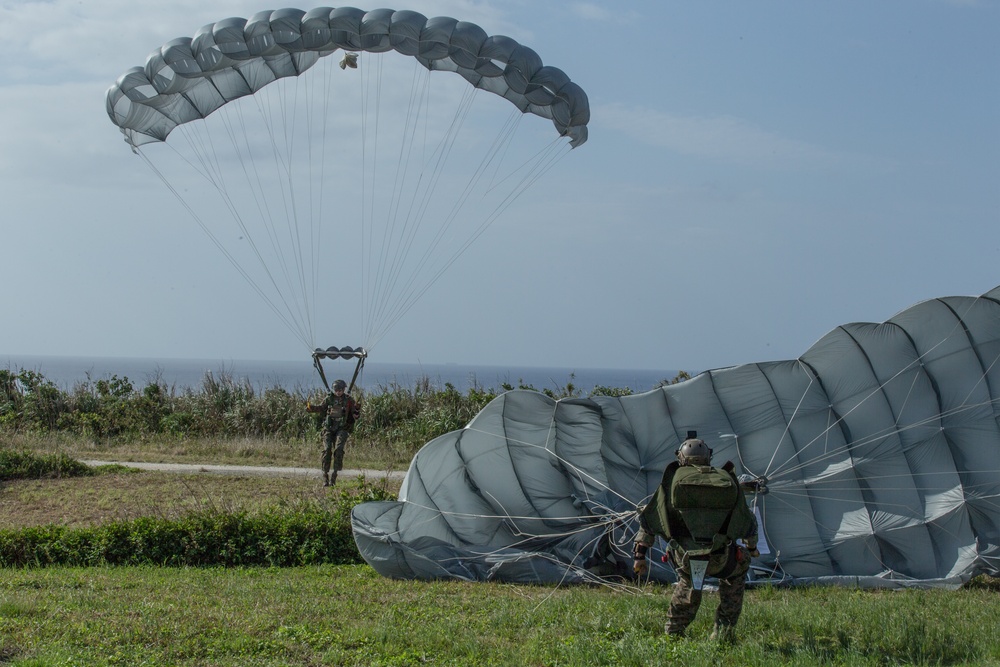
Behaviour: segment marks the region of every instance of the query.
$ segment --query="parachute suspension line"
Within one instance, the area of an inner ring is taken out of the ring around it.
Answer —
[[[181,133],[189,147],[193,156],[197,158],[202,166],[201,170],[196,169],[215,189],[236,225],[242,232],[254,255],[278,296],[284,304],[288,316],[281,319],[287,324],[294,323],[297,327],[296,335],[304,340],[299,319],[293,312],[288,299],[276,282],[267,262],[261,253],[257,240],[251,232],[231,195],[223,177],[224,173],[211,133],[205,132],[203,127],[194,124],[184,127],[186,131]],[[219,118],[230,137],[235,150],[239,153],[239,145],[229,119],[230,110],[227,108],[220,114]],[[263,290],[242,266],[239,271],[258,293],[263,294]],[[190,165],[194,165],[171,145],[171,150]],[[228,249],[225,253],[231,262],[239,263]],[[218,247],[222,243],[216,238],[215,242]],[[272,250],[276,249],[272,237]],[[267,297],[267,302],[274,303]]]
[[[300,333],[284,312],[276,305],[251,277],[244,268],[211,230],[204,221],[157,167],[153,164],[140,148],[136,148],[135,152],[175,197],[196,223],[236,270],[293,335],[300,338],[305,345],[309,343],[301,338]]]
[[[300,107],[299,100],[301,78],[292,76],[293,81],[289,81],[287,87],[283,79],[278,90],[279,100],[285,102],[281,107],[285,141],[286,179],[288,191],[289,212],[286,227],[291,250],[295,259],[296,276],[301,294],[307,302],[301,304],[304,309],[303,326],[306,330],[306,336],[312,341],[314,337],[311,333],[313,329],[308,307],[307,286],[308,282],[305,269],[301,226],[299,211],[299,198],[297,194],[297,179],[295,169],[298,147],[296,130],[299,119],[295,110]],[[293,94],[290,100],[285,97],[286,89],[290,85]],[[308,130],[308,98],[306,104],[306,122]],[[308,84],[301,85],[308,92]],[[305,141],[306,145],[310,146],[311,142]],[[308,96],[303,92],[304,98]]]
[[[271,262],[265,260],[259,249],[257,240],[244,223],[240,222],[240,226],[254,251],[262,270],[270,281],[277,295],[282,301],[299,330],[299,338],[309,343],[306,312],[307,304],[294,296],[303,292],[295,290],[295,268],[298,264],[293,253],[291,268],[289,258],[282,249],[282,244],[277,234],[277,223],[269,205],[263,204],[256,190],[263,191],[263,184],[253,156],[255,152],[250,140],[252,133],[248,129],[246,116],[242,104],[224,106],[220,111],[220,121],[224,126],[230,138],[234,152],[239,157],[248,187],[257,206],[258,212],[270,249],[281,272],[284,288],[279,285],[270,267]],[[286,203],[284,220],[287,228],[289,211],[285,191],[281,189],[283,198]],[[255,103],[266,125],[266,116],[261,112],[260,99],[254,96]],[[252,177],[246,166],[248,161],[254,163]],[[276,162],[276,170],[280,171],[280,167]],[[237,125],[241,131],[236,131]]]
[[[784,466],[796,458],[800,458],[802,453],[828,434],[830,430],[838,425],[852,413],[872,397],[881,393],[888,384],[905,373],[914,369],[915,365],[920,366],[924,357],[948,340],[960,324],[960,320],[954,328],[932,347],[873,389],[846,413],[840,416],[821,433],[808,442],[791,457],[780,464],[774,471],[768,470],[766,474],[769,479],[774,479],[776,475],[785,472]],[[889,432],[882,435],[885,437],[893,433]],[[790,428],[790,420],[785,432]]]
[[[811,388],[815,381],[815,376],[811,371],[801,360],[797,360],[798,365],[805,370],[809,377],[809,382],[803,391],[797,404],[791,415],[787,420],[781,437],[775,446],[770,459],[765,467],[763,475],[758,475],[747,468],[740,457],[743,468],[756,477],[765,477],[770,480],[772,477],[772,466],[779,450],[786,437],[789,435],[792,422],[794,421]],[[829,433],[830,426],[829,423],[825,432]],[[738,442],[737,438],[737,451],[739,454]]]
[[[395,322],[400,302],[405,300],[405,292],[412,290],[412,286],[418,282],[429,260],[441,243],[443,234],[442,228],[432,237],[409,271],[406,291],[401,293],[398,288],[404,267],[410,266],[410,257],[416,235],[426,220],[428,207],[433,198],[446,162],[471,107],[472,93],[466,90],[446,133],[430,156],[422,161],[423,167],[420,171],[409,202],[395,249],[384,273],[383,293],[374,300],[379,306],[375,321],[379,323],[388,321]],[[421,94],[415,98],[417,112],[413,117],[413,123],[409,124],[406,159],[400,163],[397,173],[406,173],[419,123],[428,95],[429,76],[425,76]],[[400,204],[401,190],[393,192],[395,207],[391,228],[395,229]],[[378,341],[388,328],[375,329],[374,338]],[[432,166],[428,175],[428,163]],[[448,220],[441,225],[446,228]],[[397,238],[395,234],[388,238]]]
[[[250,142],[251,133],[248,127],[245,115],[239,107],[231,105],[221,109],[220,118],[228,132],[235,152],[244,174],[264,228],[271,252],[276,258],[286,289],[280,289],[268,263],[257,248],[257,241],[249,229],[241,221],[240,226],[258,258],[261,268],[270,280],[272,285],[299,329],[299,337],[308,342],[307,330],[303,325],[303,304],[287,296],[295,294],[287,257],[281,250],[281,244],[276,234],[276,225],[275,218],[266,200],[257,193],[265,191],[260,173],[257,167],[257,160],[253,159],[254,150]],[[236,116],[241,132],[236,131],[230,116]],[[253,172],[252,177],[247,166],[248,161],[252,166]]]
[[[508,196],[507,200],[502,207],[497,207],[461,245],[422,283],[412,281],[408,287],[406,294],[397,299],[397,305],[391,318],[385,320],[385,324],[373,338],[374,342],[380,340],[416,303],[478,239],[524,189],[519,192]]]
[[[962,313],[954,312],[955,324],[942,338],[912,361],[874,389],[846,413],[833,422],[823,433],[818,435],[797,452],[795,458],[799,457],[803,451],[814,444],[869,399],[882,392],[887,385],[903,374],[923,365],[923,360],[952,337],[957,331],[962,330],[968,336],[964,323],[964,318],[983,297],[976,297],[969,300],[968,305]],[[971,395],[971,389],[969,394],[963,402],[963,406],[952,411],[947,411],[939,413],[936,418],[951,414],[959,413],[965,409],[973,409],[982,405],[968,407],[965,403]],[[983,371],[973,389],[984,381],[988,373],[994,366],[1000,358],[1000,353],[997,358],[992,361]],[[783,466],[793,460],[790,458],[777,468],[774,474],[768,474],[769,479],[773,479],[775,475],[786,473]],[[868,442],[873,442],[880,437],[885,437],[901,431],[898,429],[878,436],[873,436]],[[790,469],[795,470],[803,469],[801,465]],[[923,423],[931,423],[931,418]]]
[[[323,221],[325,210],[324,201],[326,177],[327,155],[327,142],[329,138],[329,113],[320,113],[321,124],[320,155],[320,173],[318,181],[310,181],[315,187],[317,200],[315,212],[312,217],[312,243],[310,249],[310,262],[312,270],[312,283],[311,300],[312,312],[318,313],[318,296],[320,292],[322,257],[321,257]],[[326,110],[331,108],[333,86],[332,77],[335,71],[333,67],[327,67],[326,77],[318,77],[318,83],[322,83],[322,95],[323,101],[320,106],[321,110]],[[315,346],[314,340],[311,346]]]
[[[427,291],[437,282],[468,248],[472,246],[475,242],[504,211],[538,178],[536,166],[534,175],[522,179],[520,189],[508,195],[465,241],[433,274],[427,281],[421,284],[411,283],[407,298],[398,300],[401,302],[392,319],[387,322],[375,340],[379,340],[420,298]],[[543,172],[548,170],[554,163],[550,157]],[[557,140],[550,145],[550,150],[558,146],[561,140]]]
[[[472,93],[466,89],[449,125],[447,130],[435,149],[428,154],[427,121],[423,121],[424,139],[421,143],[421,165],[403,220],[401,236],[391,260],[386,268],[385,296],[376,300],[381,306],[375,323],[394,321],[392,313],[398,310],[399,301],[404,298],[398,288],[404,267],[409,266],[410,258],[418,232],[427,218],[427,210],[433,199],[446,163],[471,106]],[[412,115],[413,122],[408,124],[407,154],[400,173],[405,174],[409,171],[406,165],[411,161],[412,151],[429,97],[430,81],[430,72],[415,77],[415,83],[423,82],[415,99],[416,113]],[[428,260],[440,244],[441,236],[437,235],[428,239],[428,244],[409,270],[407,289],[418,282]],[[393,214],[393,228],[401,203],[401,190],[394,194],[396,210]],[[375,339],[381,338],[383,330],[376,329]]]
[[[411,159],[416,131],[426,99],[427,86],[419,86],[420,75],[418,63],[414,62],[409,98],[403,129],[403,139],[400,143],[393,183],[386,210],[386,231],[382,237],[379,253],[379,259],[375,266],[371,295],[368,301],[372,304],[371,325],[373,329],[381,316],[393,284],[392,276],[398,271],[401,264],[400,249],[410,245],[412,237],[407,235],[409,216],[413,208],[412,201],[407,210],[408,214],[400,229],[399,215],[409,163]],[[371,212],[372,221],[376,215],[373,201]],[[373,170],[373,182],[377,177]],[[401,239],[394,245],[393,239]]]
[[[373,215],[375,203],[375,175],[378,164],[378,143],[379,136],[381,88],[384,58],[369,58],[367,52],[362,52],[360,91],[361,111],[361,162],[362,170],[360,196],[360,233],[362,245],[361,262],[361,284],[363,297],[361,303],[362,340],[367,350],[374,347],[369,334],[370,310],[370,301],[367,297],[371,289],[369,278],[374,242],[374,232]],[[369,108],[374,105],[374,119],[369,140]],[[372,146],[371,152],[372,158],[369,166],[369,141]],[[368,60],[372,61],[372,67],[367,66]],[[374,94],[374,104],[369,99]]]
[[[951,417],[966,411],[973,410],[998,403],[1000,399],[993,399],[976,404],[969,404],[954,408],[902,427],[887,429],[871,434],[865,438],[854,442],[850,445],[855,447],[868,445],[895,434],[900,434],[912,429],[923,428],[938,421],[942,418]],[[849,444],[845,444],[832,449],[827,447],[823,454],[791,467],[781,469],[768,478],[771,483],[785,476],[798,472],[808,466],[821,464],[827,461],[839,459],[845,453],[849,451]],[[807,480],[806,483],[813,484],[818,480]],[[954,474],[952,470],[950,474]]]
[[[176,155],[193,167],[196,173],[200,173],[214,188],[257,259],[259,265],[271,283],[277,296],[281,298],[289,315],[281,318],[288,326],[291,321],[297,324],[301,320],[293,313],[288,300],[279,286],[261,252],[256,238],[247,225],[239,208],[234,201],[224,178],[224,172],[211,134],[205,131],[203,124],[190,124],[184,126],[183,131],[179,132],[189,146],[191,153],[203,166],[199,170],[191,161],[176,150],[172,144],[167,144]],[[226,131],[237,154],[242,155],[231,115],[238,115],[242,124],[246,122],[234,107],[224,107],[216,117]],[[246,270],[240,267],[240,273],[255,290],[262,294],[263,290],[250,276]],[[253,182],[246,170],[245,162],[241,160],[248,185]],[[254,196],[262,220],[266,219],[261,210],[260,200]],[[237,262],[234,256],[227,251],[225,253],[231,262]],[[300,325],[296,335],[305,342]],[[275,250],[275,244],[272,236],[271,247]],[[199,134],[204,134],[203,138],[199,139]],[[216,241],[217,247],[221,243]]]

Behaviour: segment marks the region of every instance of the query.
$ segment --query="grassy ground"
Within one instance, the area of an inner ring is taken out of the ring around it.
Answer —
[[[542,587],[450,582],[407,582],[382,579],[366,566],[327,566],[286,569],[65,568],[7,571],[0,581],[0,662],[13,665],[345,665],[565,666],[682,664],[687,665],[801,665],[1000,664],[996,590],[864,592],[836,589],[760,590],[749,593],[738,642],[730,647],[707,640],[716,597],[709,594],[688,639],[669,642],[662,633],[667,591],[655,586],[627,590],[581,587]]]
[[[328,493],[319,480],[303,478],[234,477],[222,475],[155,473],[123,470],[116,474],[107,474],[91,477],[7,481],[0,484],[0,529],[53,524],[75,527],[95,525],[108,521],[132,519],[143,516],[174,518],[188,511],[206,509],[227,512],[262,509],[274,505],[294,505],[297,501],[321,498]],[[354,480],[341,480],[339,488],[354,485]]]
[[[983,579],[959,591],[865,591],[842,588],[749,590],[736,645],[720,645],[708,639],[718,596],[709,592],[688,640],[668,642],[662,631],[670,588],[654,585],[640,587],[524,586],[479,583],[391,581],[380,577],[367,565],[287,568],[81,568],[9,569],[0,573],[0,664],[35,667],[45,665],[371,665],[376,666],[457,665],[565,666],[678,664],[691,665],[1000,665],[1000,585]],[[151,515],[168,517],[207,507],[225,511],[264,508],[330,494],[314,479],[179,475],[125,470],[93,477],[8,481],[0,483],[0,528],[52,524],[86,526],[117,519]],[[244,459],[265,463],[255,455]]]

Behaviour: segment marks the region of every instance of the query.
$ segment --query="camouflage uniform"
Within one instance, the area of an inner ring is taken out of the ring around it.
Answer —
[[[702,599],[702,591],[694,589],[690,566],[691,557],[709,560],[706,575],[716,577],[719,582],[720,603],[715,614],[715,633],[730,636],[742,610],[746,575],[750,565],[750,550],[736,543],[736,539],[743,539],[751,549],[755,549],[757,538],[757,522],[747,503],[729,462],[722,468],[697,465],[683,465],[675,461],[666,468],[662,482],[649,503],[640,514],[640,529],[635,540],[637,547],[636,558],[645,558],[645,552],[658,535],[668,541],[668,556],[677,571],[679,581],[674,588],[665,629],[668,634],[682,636],[695,617]]]
[[[324,444],[321,463],[325,482],[332,483],[336,481],[337,474],[343,467],[343,460],[346,444],[350,434],[359,415],[359,409],[357,404],[349,394],[344,393],[338,397],[332,390],[320,406],[318,410],[326,415],[323,422],[323,440]],[[333,472],[331,477],[331,462]]]
[[[735,627],[742,610],[745,586],[745,576],[749,569],[750,556],[746,547],[738,546],[734,557],[736,564],[730,576],[718,578],[720,601],[715,614],[714,628]],[[702,599],[702,591],[695,589],[693,583],[689,566],[677,567],[678,580],[672,595],[665,631],[672,635],[683,635],[686,629],[695,618]]]

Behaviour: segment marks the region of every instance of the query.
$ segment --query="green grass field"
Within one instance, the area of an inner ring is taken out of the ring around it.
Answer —
[[[751,665],[794,664],[919,665],[998,664],[999,658],[996,591],[979,585],[962,591],[864,592],[844,589],[754,590],[748,594],[738,642],[731,647],[708,641],[715,596],[709,594],[688,639],[669,642],[662,633],[667,590],[656,586],[617,590],[601,587],[544,587],[452,582],[433,583],[385,580],[361,565],[278,569],[60,568],[4,571],[0,586],[0,662],[13,665],[575,665]]]
[[[567,666],[675,664],[684,665],[1000,665],[1000,583],[982,578],[958,591],[869,591],[846,588],[754,589],[748,591],[736,645],[721,645],[708,640],[718,596],[710,592],[686,640],[669,642],[663,634],[669,586],[534,586],[476,583],[392,581],[380,577],[367,565],[323,565],[282,568],[96,567],[8,568],[0,571],[0,664],[24,666],[61,665],[469,665]],[[358,483],[345,479],[334,491],[322,488],[316,479],[183,475],[119,470],[91,477],[41,477],[0,481],[0,529],[53,525],[83,527],[147,516],[172,518],[199,511],[226,512],[259,511],[317,501]],[[94,443],[43,442],[38,452],[89,453]],[[242,462],[275,465],[270,450],[248,446]],[[159,457],[147,449],[147,461]],[[193,460],[187,453],[173,460]]]

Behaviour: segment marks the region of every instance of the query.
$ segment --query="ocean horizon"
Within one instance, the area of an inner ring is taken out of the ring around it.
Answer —
[[[310,391],[323,386],[320,377],[310,361],[268,361],[264,360],[46,356],[42,355],[0,355],[0,368],[11,371],[28,370],[39,373],[62,390],[69,391],[79,384],[115,377],[127,378],[137,389],[155,382],[177,390],[201,388],[209,373],[216,379],[227,376],[241,382],[245,381],[258,390],[281,387],[289,391]],[[367,361],[356,383],[370,393],[394,387],[411,388],[425,379],[441,389],[449,383],[462,393],[472,388],[495,389],[505,384],[531,386],[539,390],[547,389],[559,392],[570,382],[584,394],[599,386],[630,389],[636,393],[648,391],[676,377],[679,370],[548,367],[508,367],[484,365],[401,363]],[[354,360],[329,360],[323,362],[327,380],[342,378],[349,382],[357,365]]]

